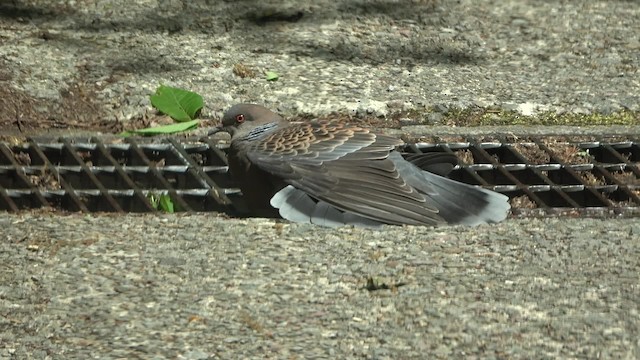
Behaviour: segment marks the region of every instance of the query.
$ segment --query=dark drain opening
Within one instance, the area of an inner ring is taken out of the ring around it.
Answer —
[[[123,143],[106,143],[98,139],[79,139],[62,138],[53,140],[35,140],[19,145],[0,144],[0,210],[15,211],[45,206],[74,211],[143,212],[154,211],[150,197],[168,193],[179,211],[218,211],[236,215],[242,213],[244,208],[241,195],[227,173],[225,148],[210,141],[206,143],[170,140],[160,143],[147,143],[129,139]],[[449,175],[454,179],[470,184],[482,186],[507,194],[511,199],[514,215],[540,212],[555,214],[570,211],[588,215],[617,214],[633,216],[640,214],[640,143],[635,139],[594,139],[542,136],[515,140],[504,139],[459,138],[455,140],[433,137],[407,147],[405,151],[416,152],[442,151],[454,153],[460,160],[460,165]]]

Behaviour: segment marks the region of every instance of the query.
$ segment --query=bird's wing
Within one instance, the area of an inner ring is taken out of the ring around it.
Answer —
[[[402,157],[409,162],[421,169],[441,176],[447,176],[458,164],[458,159],[456,155],[450,153],[440,152],[430,152],[426,153],[402,153]]]
[[[390,224],[414,224],[418,225],[439,223],[443,221],[434,205],[421,193],[405,182],[400,176],[393,161],[388,160],[389,155],[401,141],[394,138],[374,134],[363,128],[346,126],[331,122],[313,122],[309,123],[292,124],[248,145],[246,155],[254,165],[280,178],[297,189],[306,193],[318,201],[322,201],[338,209],[366,218]],[[316,210],[310,209],[298,209],[304,213]]]

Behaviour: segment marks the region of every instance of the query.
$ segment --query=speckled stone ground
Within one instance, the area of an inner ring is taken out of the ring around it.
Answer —
[[[257,219],[230,220],[209,215],[101,215],[26,213],[0,215],[0,358],[152,358],[156,359],[303,358],[597,358],[636,359],[640,357],[640,219],[510,220],[497,226],[424,228],[392,227],[379,231],[348,229],[329,230]],[[303,113],[321,115],[332,110],[380,115],[410,109],[426,114],[426,125],[441,125],[438,114],[452,107],[514,109],[526,114],[541,110],[580,113],[640,110],[639,39],[640,8],[636,1],[594,0],[575,1],[403,0],[234,1],[14,0],[0,2],[0,112],[1,136],[31,119],[44,132],[55,126],[97,132],[96,122],[130,122],[149,112],[148,96],[160,82],[193,90],[205,96],[204,116],[217,116],[231,104],[243,101],[259,102],[288,115]],[[262,73],[267,69],[280,73],[279,81],[267,83]],[[415,128],[413,134],[453,130],[446,127]],[[601,131],[638,134],[637,125]],[[247,67],[255,75],[240,77],[237,65]],[[368,283],[391,289],[366,290]],[[559,129],[539,129],[535,132],[554,133]],[[599,129],[574,129],[594,133]]]
[[[493,1],[412,0],[230,1],[163,1],[85,0],[79,1],[17,0],[18,11],[4,4],[0,24],[0,60],[5,68],[0,79],[11,87],[35,97],[49,100],[49,109],[82,92],[98,103],[92,110],[107,119],[125,121],[142,115],[149,106],[148,97],[161,82],[202,93],[206,100],[205,114],[217,115],[231,104],[243,101],[259,102],[289,115],[303,112],[317,115],[335,110],[382,115],[402,109],[445,109],[450,106],[494,106],[530,113],[540,110],[607,113],[624,109],[640,110],[640,83],[639,79],[640,45],[637,28],[640,21],[640,8],[635,1],[540,2],[531,0]],[[234,67],[240,64],[254,72],[254,76],[240,77]],[[265,81],[265,70],[277,71],[281,78],[275,82]]]
[[[333,230],[299,225],[277,224],[271,220],[230,220],[208,215],[170,216],[134,216],[22,214],[0,216],[0,300],[0,358],[169,358],[173,359],[242,358],[598,358],[636,359],[640,348],[640,220],[511,220],[492,227],[390,227],[382,231],[343,229]],[[368,279],[381,288],[385,284],[392,289],[366,290]]]

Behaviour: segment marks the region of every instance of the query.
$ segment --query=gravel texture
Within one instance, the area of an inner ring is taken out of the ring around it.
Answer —
[[[379,115],[406,109],[445,111],[451,106],[501,107],[529,114],[539,110],[606,113],[624,109],[640,110],[640,30],[640,8],[636,1],[560,1],[418,0],[218,1],[32,0],[16,0],[0,6],[0,62],[6,67],[0,77],[14,89],[54,103],[85,92],[100,105],[93,109],[103,118],[125,121],[141,116],[149,107],[148,97],[161,82],[203,93],[207,103],[206,115],[218,115],[231,104],[246,100],[261,103],[287,114],[308,113],[317,115],[336,110]],[[263,73],[268,69],[280,74],[280,80],[267,83]],[[248,77],[233,70],[238,63],[250,69]]]
[[[81,358],[130,359],[329,358],[597,358],[640,359],[640,219],[522,219],[476,228],[448,227],[435,228],[391,227],[378,231],[345,228],[334,230],[255,219],[232,220],[209,215],[72,215],[40,213],[0,214],[0,358]],[[204,117],[216,117],[231,104],[243,101],[259,102],[286,115],[306,113],[320,115],[333,111],[380,115],[409,110],[426,115],[427,124],[446,125],[438,121],[451,107],[508,109],[530,114],[542,110],[577,113],[607,113],[628,109],[640,112],[640,7],[637,1],[609,0],[558,1],[420,0],[215,1],[211,0],[12,0],[0,2],[0,137],[28,126],[62,132],[114,132],[107,124],[144,120],[150,109],[148,97],[160,83],[191,89],[205,96]],[[639,134],[638,126],[610,128],[500,128],[500,132]],[[446,127],[402,129],[417,136],[429,133],[492,133],[496,128],[456,129]],[[280,73],[278,81],[266,82],[265,70]]]
[[[0,297],[0,358],[166,358],[177,359],[238,358],[528,358],[638,358],[640,347],[640,220],[512,220],[490,227],[392,227],[379,231],[345,228],[336,230],[278,223],[268,219],[234,220],[207,215],[163,216],[50,215],[30,214],[0,216]]]

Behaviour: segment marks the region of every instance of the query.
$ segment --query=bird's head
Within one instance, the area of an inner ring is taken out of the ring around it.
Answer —
[[[283,118],[277,114],[262,106],[253,104],[238,104],[233,106],[225,112],[220,126],[209,134],[222,131],[227,132],[231,135],[232,141],[237,138],[242,138],[248,136],[254,131],[263,127],[270,128],[272,124],[276,125],[286,122]]]

